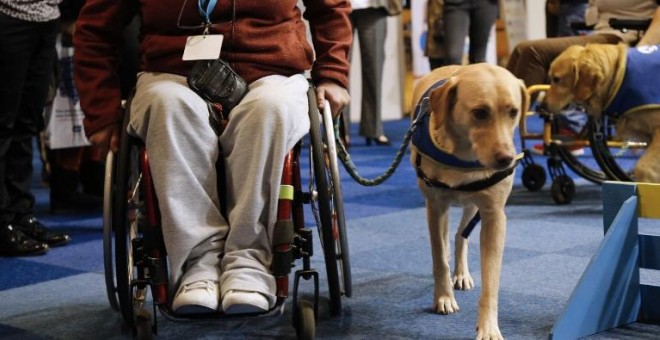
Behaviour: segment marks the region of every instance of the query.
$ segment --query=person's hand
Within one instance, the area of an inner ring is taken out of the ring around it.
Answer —
[[[332,114],[333,118],[338,117],[350,101],[350,96],[347,90],[339,84],[329,80],[323,80],[316,86],[317,104],[320,110],[323,110],[325,105],[325,100],[329,100],[328,101],[332,110]]]
[[[116,153],[119,147],[120,131],[120,124],[112,124],[98,131],[91,135],[88,139],[94,146],[98,147],[104,158],[107,153],[109,149]]]

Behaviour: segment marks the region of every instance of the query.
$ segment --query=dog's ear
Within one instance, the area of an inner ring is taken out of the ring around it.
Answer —
[[[588,100],[594,93],[598,91],[604,78],[603,72],[592,59],[589,58],[588,53],[584,53],[587,54],[585,58],[581,58],[575,61],[573,65],[574,79],[575,98],[583,102]]]
[[[444,126],[446,120],[453,110],[456,103],[456,95],[458,83],[459,82],[457,77],[450,77],[444,84],[431,92],[430,97],[430,101],[431,123],[437,128]]]

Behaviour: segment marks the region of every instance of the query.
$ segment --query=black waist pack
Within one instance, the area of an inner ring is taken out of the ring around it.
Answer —
[[[220,104],[224,113],[228,114],[240,101],[246,95],[248,88],[246,81],[242,78],[231,68],[229,64],[220,59],[198,61],[193,67],[187,79],[188,86],[204,99],[212,103]]]

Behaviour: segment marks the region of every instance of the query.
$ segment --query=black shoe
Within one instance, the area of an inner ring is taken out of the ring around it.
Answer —
[[[0,256],[22,256],[41,255],[48,251],[49,247],[47,243],[40,242],[29,237],[20,230],[12,225],[6,225],[0,226]]]
[[[366,143],[367,147],[372,145],[372,140],[376,145],[383,146],[387,146],[391,145],[391,143],[389,139],[384,135],[382,135],[375,138],[366,137]]]
[[[42,224],[37,218],[30,214],[28,214],[19,219],[14,222],[16,228],[37,241],[46,243],[50,246],[62,246],[70,241],[70,236],[65,234],[51,231]]]

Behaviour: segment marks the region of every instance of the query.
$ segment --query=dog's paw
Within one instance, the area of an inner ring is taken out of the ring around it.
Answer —
[[[499,330],[500,329],[495,329],[494,331],[488,332],[483,332],[479,330],[477,332],[476,340],[504,340],[504,339]]]
[[[434,305],[434,309],[437,314],[445,314],[443,315],[452,314],[458,312],[460,309],[454,297],[446,296],[441,296],[436,299]]]
[[[464,273],[466,274],[455,274],[452,279],[454,288],[460,290],[469,290],[473,288],[474,286],[474,282],[470,274],[468,273]]]
[[[477,326],[477,335],[475,339],[480,340],[502,340],[504,339],[499,329],[498,325],[490,322],[486,322],[483,324]]]

